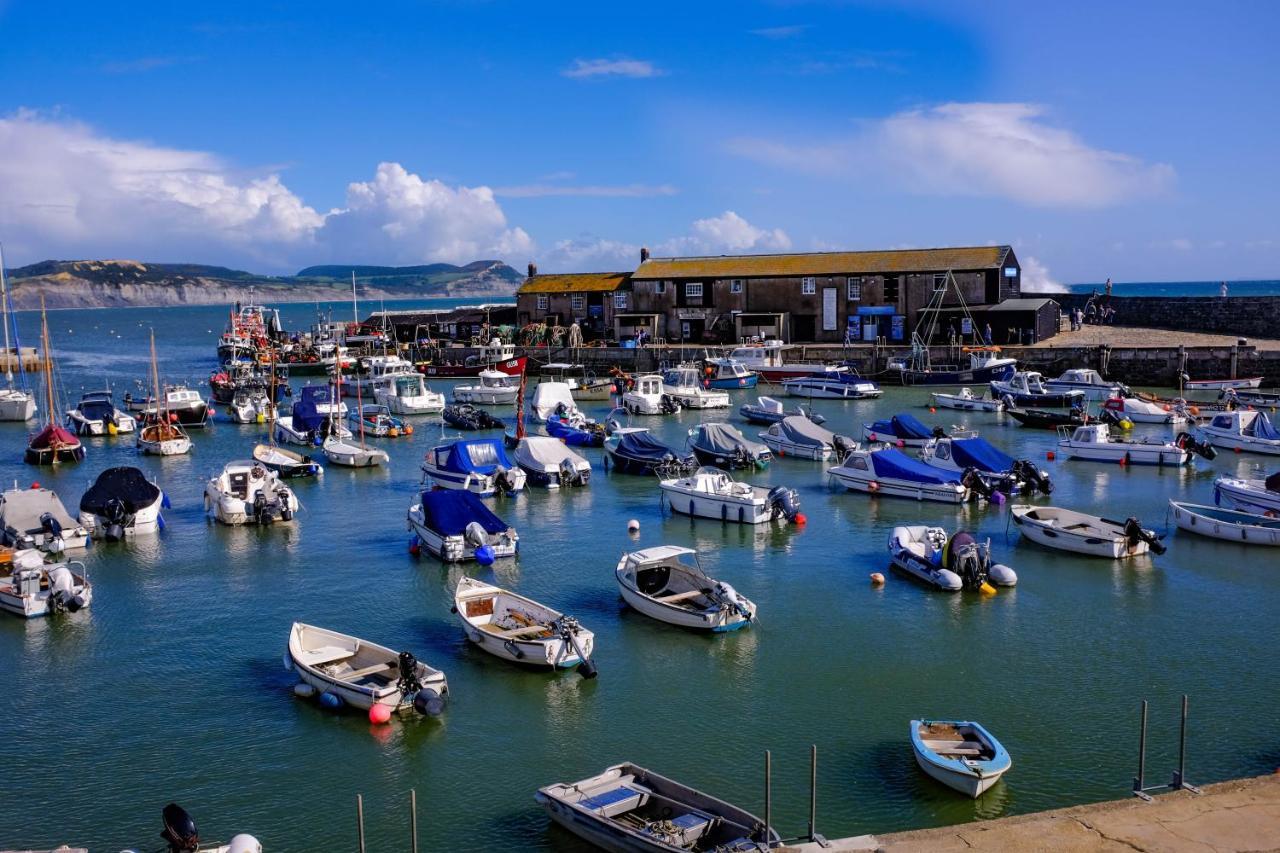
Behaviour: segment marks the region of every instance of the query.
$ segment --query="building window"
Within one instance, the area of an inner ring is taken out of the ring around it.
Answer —
[[[548,310],[549,306],[549,297],[545,295],[538,295],[536,299],[536,306],[537,310],[544,311]]]
[[[861,286],[862,282],[860,277],[849,277],[847,280],[847,297],[848,301],[861,301]]]
[[[744,281],[740,279],[730,280],[730,292],[733,294],[739,294],[743,292]]]
[[[614,293],[614,303],[615,309],[625,310],[628,306],[628,292],[620,291]]]
[[[703,294],[703,284],[700,282],[690,282],[685,284],[685,296],[688,298],[701,298]]]
[[[659,281],[655,283],[655,293],[660,295],[665,293],[670,282],[663,280],[665,281]]]
[[[936,293],[945,291],[947,287],[947,274],[935,274],[933,277],[933,292]]]
[[[816,294],[816,279],[812,277],[802,278],[802,295],[812,295]]]
[[[883,291],[884,302],[895,303],[899,300],[899,286],[900,282],[898,276],[887,276],[884,278]]]
[[[583,310],[585,307],[586,297],[583,295],[571,295],[571,306],[572,310]]]

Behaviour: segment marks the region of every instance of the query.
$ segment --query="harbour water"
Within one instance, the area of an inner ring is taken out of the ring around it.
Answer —
[[[164,803],[178,801],[196,816],[205,839],[251,831],[269,852],[353,848],[355,793],[364,794],[369,850],[408,849],[407,790],[417,789],[421,850],[580,850],[581,842],[549,825],[531,796],[544,783],[577,779],[628,759],[762,813],[762,750],[774,750],[774,820],[785,835],[802,832],[807,814],[809,743],[819,746],[819,829],[830,837],[951,823],[1123,796],[1135,771],[1139,700],[1152,700],[1148,777],[1164,776],[1174,766],[1180,693],[1191,694],[1188,778],[1198,783],[1269,772],[1280,760],[1266,734],[1280,684],[1280,659],[1272,649],[1280,603],[1280,555],[1170,532],[1167,555],[1114,563],[1052,553],[1017,538],[1006,510],[872,498],[828,489],[821,464],[781,458],[751,481],[797,487],[809,522],[804,528],[738,526],[663,514],[653,479],[605,474],[598,449],[585,451],[597,469],[588,489],[531,493],[490,502],[521,534],[521,555],[487,569],[410,557],[404,513],[419,489],[421,454],[440,438],[440,427],[420,423],[413,437],[376,440],[392,454],[388,469],[335,469],[297,487],[304,509],[295,523],[261,530],[221,528],[203,517],[203,483],[228,460],[247,456],[262,430],[219,420],[195,434],[189,457],[140,458],[129,438],[88,439],[87,462],[50,470],[21,463],[27,426],[0,423],[0,482],[49,485],[72,510],[99,470],[133,464],[154,476],[172,499],[163,534],[126,545],[97,543],[83,557],[96,590],[92,608],[70,616],[26,621],[0,614],[6,791],[22,794],[0,811],[0,846],[79,844],[100,852],[153,843]],[[880,401],[816,403],[836,431],[854,433],[861,422],[907,410],[929,423],[970,425],[1013,455],[1046,463],[1057,484],[1050,502],[1166,529],[1169,497],[1210,503],[1216,474],[1253,472],[1265,458],[1229,452],[1179,471],[1043,460],[1057,438],[992,415],[927,410],[927,392],[890,387]],[[334,714],[294,697],[280,658],[293,620],[307,621],[411,651],[448,674],[453,699],[441,722],[412,717],[375,728],[359,713]],[[120,396],[147,372],[147,332],[154,327],[165,380],[206,380],[226,309],[76,311],[51,312],[51,332],[68,398],[110,381]],[[452,588],[463,571],[498,582],[575,615],[596,634],[599,679],[519,670],[469,646],[449,611]],[[760,606],[759,624],[727,636],[703,637],[661,625],[623,609],[612,574],[621,552],[664,543],[696,547],[709,573],[728,581]],[[885,539],[900,522],[975,530],[1019,576],[1019,586],[992,597],[934,592],[892,572],[883,588],[870,587],[868,573],[887,570]],[[961,799],[919,774],[907,743],[907,720],[919,716],[979,719],[1005,743],[1015,763],[1005,780],[977,803]],[[646,421],[671,444],[702,419],[741,423],[735,408],[756,392],[734,392],[734,409]],[[284,307],[288,327],[309,323],[310,305]],[[35,341],[35,315],[21,317],[25,342]],[[630,517],[642,523],[637,538],[625,532]]]

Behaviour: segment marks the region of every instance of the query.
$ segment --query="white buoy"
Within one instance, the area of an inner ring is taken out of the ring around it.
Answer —
[[[315,687],[305,682],[299,682],[294,685],[293,691],[299,698],[309,698],[315,695],[316,691]]]
[[[627,523],[628,532],[633,533],[639,532],[640,528],[640,522],[636,519],[630,519]]]

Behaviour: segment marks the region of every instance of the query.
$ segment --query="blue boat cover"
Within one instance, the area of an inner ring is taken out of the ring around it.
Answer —
[[[421,498],[425,526],[445,536],[454,536],[463,534],[467,525],[473,522],[479,522],[487,533],[494,534],[507,530],[508,525],[498,517],[473,493],[462,490],[435,490],[422,492]]]
[[[889,420],[881,420],[873,423],[872,430],[878,435],[890,435],[903,439],[924,439],[932,437],[932,430],[910,414],[903,413],[894,416]]]
[[[86,397],[77,405],[80,412],[87,418],[91,420],[105,420],[113,416],[115,408],[111,398],[91,397]]]
[[[680,458],[680,454],[651,435],[650,431],[625,433],[619,441],[616,450],[621,455],[640,460],[658,462],[669,456]]]
[[[476,473],[491,475],[501,468],[510,469],[515,467],[506,454],[501,439],[476,439],[456,442],[448,446],[451,450],[442,469],[457,473]]]
[[[303,430],[310,431],[318,429],[328,418],[328,414],[317,412],[317,406],[330,404],[334,400],[331,390],[328,386],[305,386],[301,392],[301,399],[294,403],[292,410],[293,425],[296,430]]]
[[[546,420],[545,426],[546,432],[552,437],[565,439],[572,438],[576,438],[589,435],[588,431],[577,428],[565,422],[557,415],[553,415]]]
[[[1265,412],[1258,411],[1257,416],[1251,425],[1251,432],[1256,437],[1266,439],[1280,439],[1280,433],[1270,421]]]
[[[932,467],[893,448],[874,451],[870,454],[873,468],[877,477],[923,483],[943,484],[959,482],[959,474]]]
[[[1010,471],[1015,463],[1014,459],[981,437],[967,439],[951,439],[952,459],[961,468],[973,467],[981,471],[993,473],[1004,473]]]

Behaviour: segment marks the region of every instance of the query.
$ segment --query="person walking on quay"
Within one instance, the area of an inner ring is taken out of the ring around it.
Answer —
[[[985,334],[986,344],[990,346],[994,345],[994,341],[993,332],[991,324],[988,321],[985,326]]]
[[[1220,285],[1220,297],[1225,299],[1228,295],[1228,286],[1226,281],[1222,281]]]
[[[1105,287],[1105,293],[1108,299],[1112,296],[1112,292],[1113,286],[1110,277],[1106,280]]]

